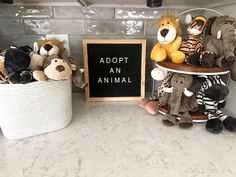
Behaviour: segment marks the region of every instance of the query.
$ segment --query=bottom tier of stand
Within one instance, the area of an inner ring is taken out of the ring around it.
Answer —
[[[193,122],[206,122],[208,118],[207,117],[207,116],[199,112],[190,112],[190,114],[192,117]],[[163,108],[162,106],[159,110],[159,114],[160,113],[165,115],[168,109],[167,105],[166,107],[165,105]]]

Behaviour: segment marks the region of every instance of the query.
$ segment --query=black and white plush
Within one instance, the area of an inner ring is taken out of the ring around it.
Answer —
[[[32,74],[33,73],[29,70],[29,66],[31,61],[30,54],[32,51],[32,49],[30,47],[26,46],[22,46],[17,48],[15,47],[10,47],[10,48],[6,50],[5,57],[4,67],[8,73],[8,78],[10,83],[15,84],[25,84],[34,81]]]
[[[209,132],[214,133],[220,133],[223,129],[223,127],[230,131],[236,132],[236,118],[231,117],[224,114],[221,109],[225,106],[225,99],[229,92],[228,88],[218,75],[214,75],[212,76],[205,76],[206,78],[198,92],[197,97],[197,102],[199,106],[199,111],[204,113],[208,118],[208,120],[206,124],[206,128]]]

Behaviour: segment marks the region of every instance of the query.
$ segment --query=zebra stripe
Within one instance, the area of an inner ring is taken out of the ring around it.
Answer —
[[[218,104],[225,101],[226,100],[216,101],[215,101],[205,96],[204,92],[211,87],[216,84],[220,84],[225,85],[225,83],[221,80],[220,76],[212,75],[214,76],[207,76],[205,81],[202,84],[198,92],[196,97],[197,99],[197,103],[200,105],[204,105],[205,107],[203,114],[207,115],[208,119],[213,119],[218,118],[222,121],[226,119],[228,116],[224,114],[221,110],[218,109]]]
[[[219,119],[222,121],[224,121],[228,116],[224,114],[221,110],[217,110],[216,113],[217,114],[219,115]]]

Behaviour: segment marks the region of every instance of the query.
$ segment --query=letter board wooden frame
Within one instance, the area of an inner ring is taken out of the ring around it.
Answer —
[[[83,42],[84,63],[85,75],[85,80],[88,84],[85,90],[85,97],[86,101],[123,101],[138,100],[145,97],[145,78],[146,56],[146,39],[131,39],[127,40],[119,39],[84,39]]]

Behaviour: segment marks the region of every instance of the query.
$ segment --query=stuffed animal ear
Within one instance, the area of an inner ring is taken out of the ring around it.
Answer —
[[[72,63],[71,65],[71,69],[72,71],[76,71],[77,70],[77,66],[76,65]]]
[[[178,25],[179,21],[179,19],[180,18],[176,17],[175,21]]]
[[[205,32],[205,36],[210,35],[211,35],[211,29],[212,25],[216,19],[218,17],[216,16],[212,16],[214,17],[210,17],[207,21]]]
[[[236,23],[236,19],[232,17],[230,17],[228,15],[224,17],[227,17],[224,22],[225,24],[229,24],[234,25]]]
[[[187,14],[185,18],[185,22],[186,24],[190,24],[192,22],[193,18],[191,15],[192,14]]]

